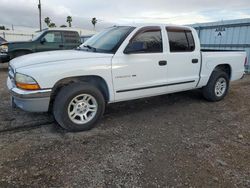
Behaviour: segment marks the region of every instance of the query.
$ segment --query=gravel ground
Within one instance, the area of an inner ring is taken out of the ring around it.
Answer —
[[[67,133],[57,126],[52,117],[47,114],[37,114],[27,113],[17,109],[12,110],[9,103],[9,96],[5,85],[7,74],[7,65],[0,65],[0,187],[151,187],[250,187],[250,75],[243,80],[233,83],[228,96],[223,101],[216,103],[206,102],[199,91],[192,91],[109,105],[104,117],[97,127],[90,131],[78,133]]]

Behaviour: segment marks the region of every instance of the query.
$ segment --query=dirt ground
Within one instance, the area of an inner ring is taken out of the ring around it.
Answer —
[[[67,133],[57,126],[52,117],[47,114],[35,114],[24,112],[18,109],[12,110],[10,106],[9,95],[6,87],[7,65],[0,65],[0,187],[151,187],[250,187],[250,75],[246,76],[244,80],[238,81],[232,84],[229,94],[223,101],[216,103],[206,102],[199,91],[192,91],[109,105],[104,117],[97,127],[90,131],[78,133]]]

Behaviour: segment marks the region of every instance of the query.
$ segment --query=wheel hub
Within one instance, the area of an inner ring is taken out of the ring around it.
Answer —
[[[87,110],[88,112],[89,108],[88,104],[85,103],[85,102],[81,102],[77,104],[76,111],[80,114],[84,114]]]
[[[95,116],[97,112],[98,106],[96,99],[92,96],[88,94],[81,94],[72,99],[68,107],[68,115],[71,120],[72,121],[77,124],[85,124],[92,120]]]
[[[221,78],[216,82],[215,89],[215,93],[217,97],[220,97],[224,95],[227,89],[227,83],[225,79],[226,78]]]

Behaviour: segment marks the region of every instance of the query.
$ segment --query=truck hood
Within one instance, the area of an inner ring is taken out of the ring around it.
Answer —
[[[15,69],[39,64],[52,63],[58,62],[59,63],[62,61],[73,60],[80,59],[99,58],[110,58],[114,55],[112,54],[98,53],[90,52],[79,50],[63,50],[61,51],[53,51],[37,53],[26,55],[16,58],[11,61],[10,62],[11,67]]]
[[[6,45],[21,44],[24,44],[32,42],[33,41],[10,41],[8,42],[3,43]]]

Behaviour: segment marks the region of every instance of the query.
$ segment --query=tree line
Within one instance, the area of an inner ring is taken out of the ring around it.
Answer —
[[[47,16],[44,20],[44,21],[49,28],[52,28],[57,27],[55,23],[51,21],[52,20],[48,17]],[[66,21],[68,23],[68,27],[71,27],[72,25],[73,20],[71,16],[67,16]],[[95,27],[98,21],[97,18],[95,18],[95,17],[91,19],[91,22],[95,30]],[[66,25],[62,25],[59,27],[63,28],[67,27]]]
[[[0,30],[9,30],[9,28],[7,28],[4,26],[0,26]]]

